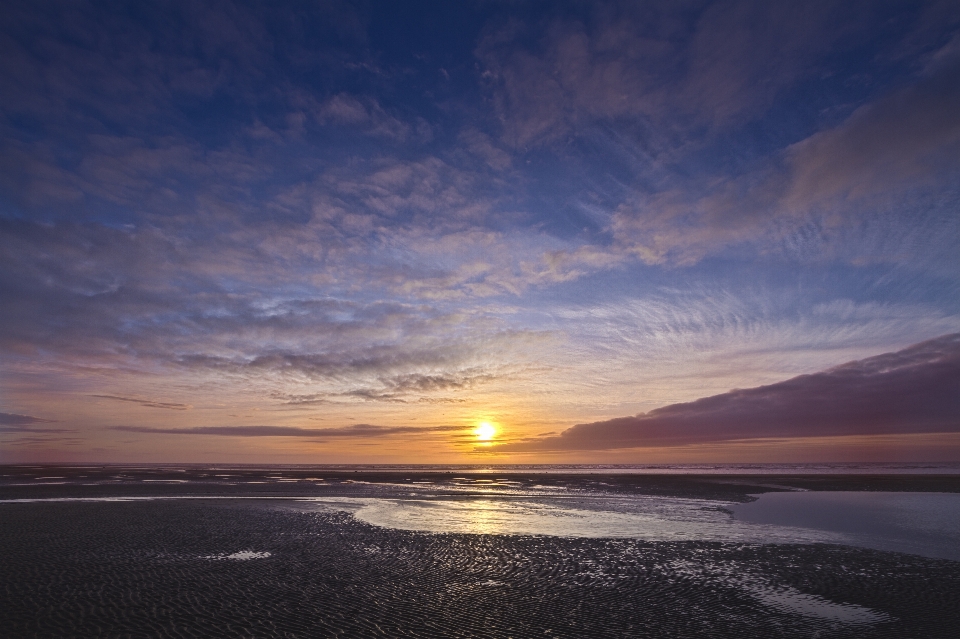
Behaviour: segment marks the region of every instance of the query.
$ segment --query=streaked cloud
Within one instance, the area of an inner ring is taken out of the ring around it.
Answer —
[[[15,434],[19,435],[18,440],[31,438],[37,433],[56,433],[71,432],[72,429],[44,427],[38,427],[37,424],[45,424],[56,423],[56,420],[45,419],[28,415],[17,414],[13,413],[0,413],[0,434]],[[40,435],[41,439],[48,435]]]
[[[13,427],[26,426],[42,423],[52,423],[56,420],[49,420],[27,415],[8,413],[0,413],[0,425],[5,426],[15,426]]]
[[[407,426],[381,426],[366,424],[358,424],[350,426],[331,428],[312,428],[258,425],[250,426],[212,426],[189,428],[163,428],[132,426],[115,426],[112,430],[136,433],[177,435],[210,435],[244,437],[299,437],[322,438],[373,438],[403,434],[410,435],[457,431],[463,430],[463,427],[451,426],[419,427]]]
[[[135,403],[143,407],[156,408],[175,410],[187,410],[192,407],[186,404],[167,402],[163,402],[110,395],[95,394],[91,397],[118,401]]]

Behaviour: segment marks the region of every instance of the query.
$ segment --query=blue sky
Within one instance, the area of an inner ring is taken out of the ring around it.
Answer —
[[[352,3],[12,3],[0,28],[0,321],[0,456],[5,460],[387,462],[960,459],[954,404],[956,341],[945,337],[925,363],[946,380],[940,422],[905,417],[894,427],[827,433],[815,425],[762,429],[732,441],[707,423],[693,439],[609,437],[578,446],[549,444],[576,424],[604,424],[739,389],[768,386],[960,332],[960,10],[951,2]],[[494,443],[478,443],[470,432],[483,420],[499,429]]]

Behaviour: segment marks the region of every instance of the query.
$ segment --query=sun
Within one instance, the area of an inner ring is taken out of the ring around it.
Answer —
[[[492,439],[496,433],[496,429],[490,422],[481,422],[473,432],[480,441],[487,441]]]

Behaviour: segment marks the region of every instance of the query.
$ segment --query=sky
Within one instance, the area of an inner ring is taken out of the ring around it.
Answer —
[[[960,6],[955,1],[363,2],[59,2],[8,0],[0,33],[0,462],[461,463],[596,463],[960,461]]]

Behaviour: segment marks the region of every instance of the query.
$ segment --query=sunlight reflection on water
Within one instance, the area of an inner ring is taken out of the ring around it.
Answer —
[[[349,511],[360,520],[382,527],[441,533],[544,535],[566,537],[623,537],[654,541],[708,541],[758,543],[831,543],[907,553],[936,558],[960,560],[960,494],[927,493],[835,492],[767,492],[750,504],[714,500],[636,495],[628,497],[602,498],[585,496],[567,497],[545,495],[485,496],[470,498],[316,498],[308,500],[321,508]]]
[[[350,511],[357,519],[382,527],[439,533],[545,535],[567,537],[602,537],[631,538],[649,541],[711,541],[753,543],[844,543],[843,535],[833,532],[770,524],[738,521],[731,516],[729,508],[735,504],[722,501],[644,496],[633,496],[628,498],[604,499],[575,499],[576,507],[571,506],[572,500],[544,497],[533,499],[435,499],[333,498],[313,500],[315,506],[325,509]],[[738,585],[764,605],[788,613],[797,614],[826,622],[857,625],[877,623],[893,619],[884,613],[857,605],[836,602],[780,584],[775,584],[760,574],[751,574],[731,565],[679,561],[669,565],[672,570],[697,578]]]
[[[575,507],[560,499],[515,500],[505,499],[404,499],[364,498],[321,498],[308,500],[320,508],[350,511],[357,519],[382,527],[440,533],[544,535],[567,537],[612,537],[641,539],[651,541],[714,541],[806,543],[839,541],[839,536],[829,533],[788,527],[738,522],[726,510],[731,504],[719,501],[638,496],[627,499],[588,500],[578,499]]]

